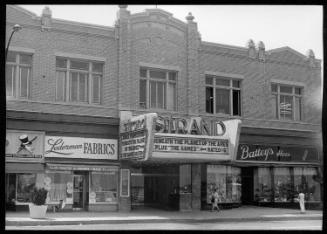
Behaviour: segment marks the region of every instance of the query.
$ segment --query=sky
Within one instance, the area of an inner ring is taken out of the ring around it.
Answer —
[[[146,9],[158,8],[172,13],[174,17],[186,23],[185,17],[191,12],[197,25],[203,41],[229,45],[245,47],[250,38],[257,45],[260,40],[264,43],[266,50],[269,50],[287,46],[305,55],[309,49],[312,49],[317,59],[323,59],[323,45],[322,6],[316,5],[228,5],[128,5],[128,9],[132,14],[142,12]],[[52,17],[54,18],[113,27],[116,19],[116,15],[119,9],[118,5],[48,5],[52,13]],[[46,5],[18,5],[40,16]]]

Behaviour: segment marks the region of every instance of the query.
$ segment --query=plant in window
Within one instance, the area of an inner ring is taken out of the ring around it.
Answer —
[[[35,187],[32,193],[32,203],[39,206],[42,205],[44,205],[46,201],[48,191],[43,188],[39,188]]]

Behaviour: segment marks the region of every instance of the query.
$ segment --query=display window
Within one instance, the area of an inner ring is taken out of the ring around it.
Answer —
[[[49,192],[48,191],[47,203],[49,204],[54,203],[58,203],[62,200],[63,201],[67,204],[72,204],[73,202],[73,176],[72,171],[51,171],[47,172],[44,178],[44,186]]]
[[[191,165],[189,164],[187,165],[181,165],[180,168],[180,193],[184,194],[187,193],[192,193],[192,187],[191,172]]]
[[[292,200],[292,194],[293,194],[291,178],[291,173],[290,168],[275,168],[273,169],[274,179],[274,201],[277,202],[291,202]]]
[[[16,197],[15,199],[16,203],[28,203],[32,202],[32,193],[35,187],[41,187],[43,186],[43,182],[44,174],[16,174]]]
[[[89,202],[90,204],[99,203],[117,203],[118,201],[118,170],[111,170],[113,171],[103,172],[91,172],[90,175],[90,185]]]
[[[220,165],[207,165],[207,198],[206,198],[208,205],[210,202],[210,197],[213,192],[217,190],[220,199],[220,203],[236,203],[241,202],[241,169],[236,167]]]
[[[271,202],[272,198],[272,191],[271,176],[270,169],[268,168],[256,168],[254,171],[254,201],[259,202]]]
[[[317,175],[317,171],[315,168],[311,168],[295,167],[294,170],[294,198],[297,198],[298,194],[302,191],[305,195],[305,200],[310,202],[321,201],[320,190],[320,184],[316,181],[314,179]]]

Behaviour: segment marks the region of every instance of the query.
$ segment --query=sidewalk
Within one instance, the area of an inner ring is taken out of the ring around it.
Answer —
[[[47,212],[46,219],[31,219],[28,212],[6,212],[6,226],[24,226],[47,225],[67,225],[90,224],[129,223],[135,223],[140,222],[144,223],[149,222],[209,222],[232,222],[239,221],[244,222],[257,220],[261,221],[276,220],[282,220],[313,219],[318,220],[322,219],[322,211],[312,210],[307,210],[305,214],[301,214],[299,210],[291,209],[273,208],[250,206],[241,206],[243,207],[223,210],[221,212],[201,211],[182,212],[180,211],[168,211],[151,209],[147,210],[140,210],[128,212],[55,212],[57,213]]]

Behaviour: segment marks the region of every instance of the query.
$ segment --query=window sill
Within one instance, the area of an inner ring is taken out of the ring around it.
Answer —
[[[215,117],[223,117],[227,118],[225,117],[230,118],[243,118],[242,116],[236,115],[225,114],[219,113],[214,114],[205,112],[205,115]]]

